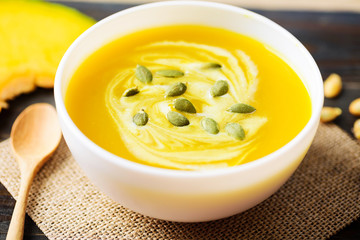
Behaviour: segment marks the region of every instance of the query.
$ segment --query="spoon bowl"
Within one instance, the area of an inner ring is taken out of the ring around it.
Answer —
[[[24,110],[18,117],[12,126],[11,135],[11,146],[20,167],[35,164],[41,166],[56,149],[61,139],[61,131],[58,122],[56,111],[52,105],[44,103],[41,103],[32,105]]]
[[[17,118],[12,126],[10,138],[11,147],[19,165],[21,176],[20,190],[8,231],[7,239],[11,240],[22,239],[23,235],[25,211],[28,194],[33,180],[37,172],[55,151],[59,144],[62,136],[55,109],[52,105],[44,103],[38,103],[27,107]]]

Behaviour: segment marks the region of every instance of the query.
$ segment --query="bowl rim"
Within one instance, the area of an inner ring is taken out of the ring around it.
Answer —
[[[316,128],[319,122],[320,114],[324,102],[322,78],[318,67],[314,59],[299,40],[281,26],[269,19],[261,15],[243,8],[221,3],[201,1],[164,1],[162,2],[148,3],[122,10],[107,17],[101,20],[89,28],[76,39],[67,50],[60,62],[56,73],[54,85],[54,92],[55,102],[59,118],[63,118],[64,123],[80,142],[81,142],[98,155],[102,157],[102,161],[108,161],[116,166],[144,174],[155,175],[174,178],[198,178],[211,177],[247,171],[252,168],[256,168],[265,163],[274,160],[296,145],[309,134],[314,127]],[[310,95],[312,110],[311,117],[301,131],[291,140],[280,148],[263,157],[257,159],[253,161],[239,165],[225,168],[194,171],[161,168],[135,162],[116,155],[102,148],[85,136],[75,124],[70,117],[65,107],[64,100],[62,96],[62,79],[65,66],[72,53],[83,40],[95,29],[118,17],[141,10],[149,8],[165,6],[178,6],[176,5],[199,6],[218,8],[222,10],[236,12],[240,14],[250,16],[263,24],[270,26],[285,37],[299,46],[300,50],[310,64],[314,66],[314,80],[313,84],[319,89],[319,94],[312,97]]]

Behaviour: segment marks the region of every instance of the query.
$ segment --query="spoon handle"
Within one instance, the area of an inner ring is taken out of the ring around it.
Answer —
[[[21,177],[21,182],[20,189],[17,201],[14,209],[7,236],[6,240],[19,240],[23,239],[24,227],[25,212],[27,203],[28,196],[34,176],[34,175],[35,174],[31,173],[30,174],[26,174]]]

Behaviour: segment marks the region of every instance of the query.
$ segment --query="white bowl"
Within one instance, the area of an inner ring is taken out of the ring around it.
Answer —
[[[323,103],[323,87],[320,72],[314,60],[302,44],[288,32],[272,21],[255,13],[236,7],[217,3],[190,1],[173,1],[147,4],[125,10],[108,17],[97,23],[79,37],[71,46],[62,59],[56,74],[55,83],[55,100],[64,137],[75,159],[92,182],[102,191],[116,201],[126,207],[142,214],[161,219],[186,222],[205,221],[227,217],[245,211],[266,199],[282,186],[299,165],[306,153],[312,141],[318,126],[320,114]],[[132,32],[153,27],[174,24],[195,24],[219,27],[246,35],[270,46],[296,71],[307,88],[311,99],[312,113],[311,118],[302,131],[290,142],[278,150],[258,160],[238,166],[222,169],[197,172],[193,171],[170,170],[152,167],[129,161],[106,151],[87,138],[76,126],[70,117],[64,105],[64,98],[69,80],[77,68],[91,53],[115,39]]]

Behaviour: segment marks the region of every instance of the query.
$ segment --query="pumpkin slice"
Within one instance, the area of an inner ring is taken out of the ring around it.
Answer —
[[[54,84],[54,78],[57,67],[63,55],[72,42],[83,32],[96,22],[91,17],[86,16],[75,10],[58,4],[48,3],[40,1],[12,1],[0,1],[0,106],[0,110],[7,107],[6,100],[11,99],[20,94],[32,91],[37,86],[47,88],[52,88]]]

